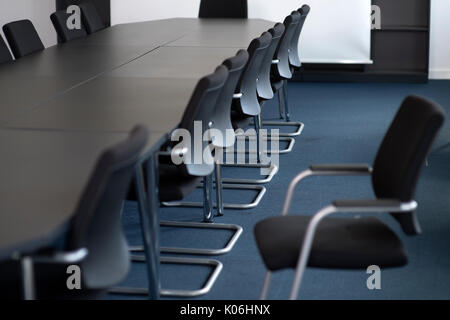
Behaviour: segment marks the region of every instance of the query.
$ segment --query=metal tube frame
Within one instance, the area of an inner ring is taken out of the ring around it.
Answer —
[[[160,296],[169,297],[183,297],[192,298],[204,295],[210,292],[223,269],[223,264],[217,260],[209,259],[178,258],[166,257],[161,257],[160,260],[162,264],[196,265],[203,265],[212,267],[213,271],[208,278],[204,285],[201,289],[193,290],[160,289],[159,294]],[[148,289],[144,288],[138,288],[122,287],[113,289],[111,293],[119,294],[140,295],[149,295]],[[145,256],[135,257],[134,261],[139,262],[146,262]]]
[[[71,252],[59,252],[48,255],[27,256],[19,257],[14,257],[12,258],[20,260],[22,280],[22,295],[24,300],[35,300],[36,296],[35,280],[34,267],[34,263],[43,263],[66,264],[71,264],[78,263],[85,259],[88,254],[88,250],[85,248],[81,248]]]
[[[286,154],[291,152],[292,151],[295,144],[295,140],[293,137],[281,136],[280,134],[278,140],[280,141],[289,142],[288,147],[285,149],[281,150],[277,150],[268,152],[268,153],[273,154]],[[236,150],[236,153],[241,154],[256,154],[256,152],[255,151],[243,150],[238,150],[240,149]],[[263,135],[262,139],[266,139],[271,137],[269,136],[270,137],[264,136]],[[254,138],[248,137],[250,138],[248,139],[256,139]]]
[[[259,185],[237,184],[222,184],[222,190],[245,190],[252,191],[250,190],[258,191],[257,195],[251,203],[242,204],[236,203],[223,203],[223,208],[226,209],[243,210],[247,210],[255,208],[259,205],[268,190],[263,186]],[[162,205],[166,207],[180,207],[195,208],[199,208],[203,207],[203,204],[199,202],[184,202],[180,201],[178,202],[163,202]],[[217,208],[217,203],[213,203],[212,206]]]
[[[189,248],[167,247],[160,247],[160,253],[184,254],[195,255],[203,255],[214,256],[223,255],[229,253],[233,248],[239,238],[243,234],[243,229],[241,226],[229,224],[211,224],[192,222],[161,221],[161,226],[164,227],[189,228],[196,229],[231,230],[235,232],[228,242],[224,248],[216,249],[205,249]],[[131,252],[140,252],[143,250],[143,246],[133,246],[129,248]],[[136,256],[132,256],[132,259],[136,258]]]
[[[217,224],[213,223],[214,219],[213,211],[212,190],[212,174],[204,178],[203,188],[204,194],[204,199],[203,203],[196,203],[190,206],[181,202],[178,206],[177,203],[169,203],[169,206],[199,207],[203,207],[203,214],[204,218],[203,223],[189,222],[182,222],[168,221],[160,222],[160,226],[184,228],[205,229],[212,229],[231,230],[235,231],[232,237],[224,248],[216,249],[179,248],[169,248],[161,247],[159,252],[166,253],[191,254],[198,255],[222,255],[230,252],[241,235],[243,231],[243,227],[232,224]],[[135,252],[144,250],[144,247],[133,247],[129,250]],[[222,187],[227,188],[227,184]]]
[[[341,212],[354,213],[398,212],[402,213],[414,211],[418,206],[416,201],[412,201],[405,203],[397,201],[398,205],[388,205],[384,206],[380,205],[368,206],[337,207],[334,205],[330,205],[317,212],[312,218],[308,225],[304,238],[294,277],[289,300],[297,300],[301,286],[304,273],[306,269],[315,234],[320,223],[325,218],[335,213]],[[352,170],[349,167],[346,171],[340,170],[318,171],[314,171],[310,169],[302,172],[294,178],[289,187],[283,208],[282,216],[287,216],[289,211],[295,189],[298,184],[305,178],[316,175],[326,176],[359,175],[371,175],[371,168],[366,172],[362,172],[358,170]],[[266,299],[271,279],[271,272],[267,272],[262,290],[261,299]]]
[[[222,183],[233,184],[233,183],[238,184],[266,184],[272,181],[275,176],[278,173],[279,169],[277,165],[269,164],[222,164],[221,167],[225,167],[246,168],[265,168],[270,169],[269,174],[265,178],[261,179],[242,179],[226,178],[222,178]]]

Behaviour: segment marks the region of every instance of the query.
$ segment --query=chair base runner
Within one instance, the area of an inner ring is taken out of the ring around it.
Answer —
[[[298,129],[294,132],[286,133],[279,133],[280,138],[281,137],[293,137],[300,136],[302,133],[304,129],[305,125],[301,122],[297,122],[279,121],[263,121],[263,124],[262,122],[263,127],[267,126],[284,127],[295,127]]]
[[[266,193],[267,189],[265,187],[258,185],[234,184],[223,184],[222,188],[230,190],[254,190],[258,191],[258,194],[251,203],[244,204],[232,203],[224,203],[224,208],[226,209],[245,210],[252,209],[258,206]],[[203,208],[203,203],[199,202],[163,202],[162,205],[166,207],[180,207],[199,208]],[[217,205],[216,203],[212,205],[217,209]]]
[[[272,180],[276,175],[278,173],[279,169],[277,165],[269,164],[223,164],[222,167],[246,168],[265,168],[270,170],[266,177],[262,179],[242,179],[226,178],[222,178],[222,182],[229,184],[252,184],[250,185],[266,184],[272,181]]]
[[[283,137],[280,133],[278,140],[280,142],[288,142],[288,144],[287,148],[280,150],[267,150],[267,154],[286,154],[291,152],[292,151],[296,141],[293,137]],[[235,151],[238,154],[256,154],[257,152],[258,151],[252,150],[241,150],[239,149]],[[262,138],[267,138],[267,135]],[[256,138],[249,138],[253,140]],[[270,134],[268,138],[271,138]]]
[[[224,248],[216,249],[203,249],[191,248],[161,247],[160,250],[161,253],[183,254],[204,255],[216,256],[225,254],[230,252],[243,232],[243,228],[237,225],[229,224],[204,223],[190,222],[164,221],[159,223],[163,227],[191,228],[196,229],[211,229],[230,230],[235,231],[233,235],[230,239],[227,244]],[[143,246],[132,246],[129,248],[131,252],[143,252]],[[132,256],[132,260],[136,259],[141,259],[141,256]]]
[[[202,296],[210,292],[223,269],[223,264],[217,260],[209,259],[178,258],[166,257],[161,257],[160,261],[164,264],[196,265],[201,265],[210,266],[214,268],[211,274],[205,284],[201,289],[193,290],[160,289],[160,296],[169,297],[185,297],[190,298]],[[118,287],[110,290],[109,292],[114,294],[137,295],[148,295],[148,289],[144,288]],[[139,259],[135,257],[134,261],[141,262],[145,262],[145,257],[141,256]]]

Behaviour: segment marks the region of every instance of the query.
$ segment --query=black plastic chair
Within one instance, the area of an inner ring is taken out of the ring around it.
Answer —
[[[274,94],[271,83],[271,67],[273,62],[273,58],[277,49],[282,36],[285,30],[285,26],[281,23],[277,23],[274,27],[268,30],[272,37],[271,42],[266,52],[264,59],[262,60],[257,83],[257,93],[259,98],[264,101],[271,100],[274,96]]]
[[[244,129],[248,127],[252,120],[255,120],[254,123],[256,133],[258,162],[260,162],[260,156],[261,152],[260,148],[261,144],[260,139],[260,123],[257,118],[261,111],[257,90],[257,84],[262,64],[270,45],[272,38],[269,32],[264,32],[259,38],[255,38],[250,44],[247,50],[250,57],[239,81],[237,86],[235,98],[233,101],[231,116],[234,129]]]
[[[176,145],[171,144],[168,150],[171,158],[160,163],[160,200],[167,206],[179,206],[179,203],[170,203],[170,201],[182,200],[196,188],[202,179],[206,196],[204,206],[204,222],[213,222],[211,191],[212,185],[212,175],[215,165],[213,150],[207,155],[210,159],[203,158],[203,162],[192,163],[197,156],[204,156],[209,145],[216,143],[223,145],[212,136],[208,141],[203,141],[202,150],[203,154],[195,156],[194,149],[195,123],[202,126],[201,130],[202,134],[210,132],[214,133],[209,129],[216,129],[221,132],[229,126],[226,120],[231,116],[223,112],[231,109],[228,105],[219,100],[225,98],[220,95],[226,88],[232,98],[232,91],[227,85],[229,73],[227,68],[223,65],[218,67],[214,73],[200,80],[186,109],[179,128],[172,133],[172,137],[176,139],[181,129],[190,133],[191,141],[187,142],[184,136],[181,143]],[[225,252],[221,249],[220,251],[203,250],[204,254],[221,254],[231,251],[229,246]],[[181,164],[176,166],[173,162],[173,155],[179,155]],[[205,224],[202,226],[207,228],[213,225]],[[217,111],[217,106],[225,109]],[[237,59],[246,59],[245,55]],[[238,230],[237,226],[230,226]],[[190,253],[198,253],[198,251]]]
[[[305,22],[307,17],[308,16],[310,11],[310,7],[308,5],[304,5],[297,11],[300,13],[301,17],[291,41],[290,49],[289,54],[289,61],[291,66],[294,70],[298,70],[300,68],[302,64],[301,63],[299,51],[299,45],[301,33]]]
[[[1,36],[0,37],[0,64],[13,61],[13,59],[9,50],[6,44]]]
[[[244,19],[248,18],[248,7],[247,0],[201,0],[199,12],[199,18],[239,18]]]
[[[15,59],[18,59],[27,55],[40,51],[44,50],[45,48],[33,24],[30,20],[21,20],[19,21],[11,22],[3,26],[3,30],[6,38],[8,42]]]
[[[235,99],[233,100],[232,111],[232,121],[234,129],[245,129],[250,123],[253,118],[259,115],[261,111],[257,91],[257,81],[262,63],[263,60],[271,42],[271,34],[265,31],[260,37],[253,40],[250,44],[247,50],[249,54],[249,59],[240,79],[237,86]]]
[[[89,2],[87,2],[79,5],[82,15],[82,21],[86,29],[88,34],[91,34],[104,29],[106,28],[106,26],[102,20],[94,4]]]
[[[274,58],[274,63],[272,69],[272,84],[274,92],[278,92],[280,100],[280,117],[283,118],[283,107],[284,109],[284,115],[288,122],[290,119],[287,90],[285,90],[287,80],[291,79],[293,75],[291,69],[289,58],[291,44],[298,25],[300,23],[301,15],[295,10],[291,15],[287,16],[284,22],[285,27],[285,31],[280,41],[279,46],[276,51]]]
[[[121,228],[121,217],[122,207],[140,155],[146,144],[149,131],[140,125],[132,131],[128,139],[106,150],[99,158],[79,202],[65,238],[64,252],[44,251],[21,259],[31,259],[34,264],[35,282],[25,276],[27,290],[36,291],[35,299],[80,299],[97,298],[104,294],[106,290],[122,281],[128,273],[130,265],[130,259],[127,243]],[[8,298],[15,297],[20,298],[21,279],[20,262],[14,261],[0,263],[0,281],[2,289],[0,295],[6,294]],[[68,276],[67,271],[68,265],[76,265],[80,267],[81,273],[81,290],[69,290],[66,285]],[[36,290],[33,290],[33,281],[36,285]]]
[[[421,97],[411,96],[405,99],[389,129],[379,149],[372,169],[369,165],[314,165],[296,177],[289,186],[281,217],[266,219],[255,226],[255,235],[259,250],[268,269],[262,295],[264,299],[268,291],[272,271],[290,268],[296,269],[290,299],[297,299],[303,275],[307,266],[322,268],[351,269],[366,269],[373,264],[383,268],[404,266],[407,262],[407,256],[401,241],[391,229],[378,219],[371,217],[355,219],[351,218],[328,218],[332,214],[340,212],[358,213],[389,212],[400,225],[404,233],[411,236],[421,234],[421,229],[415,214],[417,204],[414,199],[417,182],[431,147],[445,119],[444,110],[438,105]],[[377,198],[373,200],[338,200],[321,210],[313,216],[287,216],[296,186],[305,178],[311,176],[339,176],[342,175],[371,175],[373,189]]]
[[[218,157],[223,154],[224,149],[234,147],[236,138],[232,124],[230,114],[233,97],[237,84],[248,61],[249,55],[246,50],[240,50],[235,56],[225,60],[222,65],[228,68],[229,74],[228,78],[216,103],[211,129],[218,130],[221,134],[223,139],[213,139],[211,142],[215,149],[216,160],[215,165],[217,209],[217,215],[222,216],[225,209],[249,209],[258,206],[266,192],[266,188],[262,186],[245,184],[246,179],[242,184],[235,184],[235,179],[222,179],[222,160]],[[222,189],[237,189],[243,191],[256,191],[257,194],[251,203],[223,203]],[[196,202],[173,202],[164,204],[168,206],[201,207],[204,205]],[[223,164],[228,167],[253,167],[250,165],[243,165]],[[276,166],[273,170],[277,170]]]
[[[203,77],[198,83],[189,102],[179,126],[171,135],[173,140],[180,138],[180,143],[169,141],[159,155],[159,200],[166,206],[171,206],[170,202],[182,200],[194,191],[203,179],[203,222],[185,222],[165,221],[159,222],[162,227],[197,229],[230,230],[235,232],[225,247],[220,249],[170,248],[164,247],[160,248],[161,253],[207,255],[222,255],[231,251],[244,230],[239,225],[212,223],[214,218],[212,210],[213,206],[212,198],[213,188],[212,177],[215,166],[212,150],[208,155],[207,148],[210,142],[214,140],[214,136],[210,137],[209,141],[202,141],[202,147],[199,154],[195,155],[196,149],[194,139],[200,124],[202,137],[215,125],[216,115],[223,116],[223,112],[217,112],[216,106],[227,81],[229,73],[225,66],[219,66],[213,74]],[[203,295],[210,291],[223,267],[221,263],[215,260],[198,260],[196,264],[213,266],[214,270],[203,288],[198,290],[162,290],[161,296],[194,297]],[[132,294],[146,294],[146,290],[131,288],[114,290],[114,292]],[[180,264],[194,264],[192,259],[177,258],[176,262]],[[143,246],[130,247],[131,252],[143,252]],[[146,261],[141,256],[133,256],[134,261]],[[201,157],[197,164],[194,160],[197,155]],[[177,202],[173,206],[181,206]],[[202,157],[206,154],[207,159]]]
[[[61,10],[51,14],[50,18],[55,29],[57,33],[59,41],[64,43],[87,36],[87,32],[83,24],[80,25],[81,29],[69,29],[67,26],[67,21],[70,16],[71,15],[65,12],[67,11]]]
[[[285,27],[283,23],[278,23],[268,31],[272,34],[272,41],[267,52],[266,56],[263,60],[259,75],[257,88],[260,101],[261,108],[263,107],[264,103],[274,97],[274,92],[272,86],[271,77],[272,65],[277,63],[280,61],[273,58],[277,55],[275,53],[278,49],[281,39],[285,32]],[[266,121],[262,121],[261,116],[259,114],[258,119],[261,129],[263,126],[288,127],[294,127],[297,129],[293,132],[287,133],[279,133],[279,137],[288,137],[287,141],[291,144],[295,143],[292,138],[298,136],[303,132],[304,124],[300,122],[296,122]],[[281,96],[278,91],[279,102],[281,106],[282,103]]]

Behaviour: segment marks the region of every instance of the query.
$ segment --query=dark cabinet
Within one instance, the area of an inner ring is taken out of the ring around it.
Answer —
[[[428,82],[429,72],[430,17],[430,0],[373,0],[372,4],[381,7],[381,29],[372,30],[371,49],[371,58],[375,62],[371,65],[325,65],[305,64],[302,72],[296,76],[296,80],[311,81],[391,81],[414,82]]]

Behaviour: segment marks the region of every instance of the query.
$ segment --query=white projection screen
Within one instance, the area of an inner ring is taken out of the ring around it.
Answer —
[[[366,64],[372,63],[370,58],[371,36],[371,0],[248,0],[249,8],[249,18],[258,18],[282,22],[288,13],[304,4],[310,5],[311,11],[302,33],[300,53],[304,63],[343,63]],[[200,0],[111,0],[112,24],[179,17],[197,17]]]
[[[250,17],[260,17],[275,21],[282,21],[286,15],[286,11],[300,6],[304,3],[310,6],[311,10],[303,29],[301,39],[300,54],[304,63],[344,63],[367,64],[372,63],[371,58],[371,0],[305,0],[301,1],[295,0],[249,0],[249,11]]]

